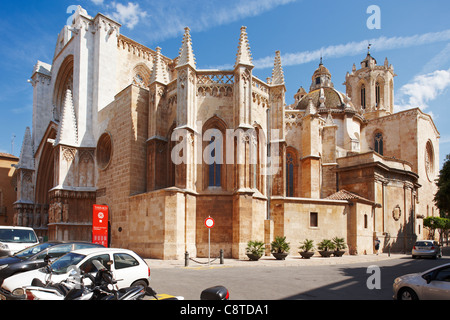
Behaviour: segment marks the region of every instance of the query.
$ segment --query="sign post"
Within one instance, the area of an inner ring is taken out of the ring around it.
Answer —
[[[205,221],[204,223],[205,225],[208,229],[208,264],[210,267],[210,237],[211,229],[214,225],[215,223],[214,219],[209,216]]]
[[[94,205],[93,208],[92,234],[92,243],[100,244],[106,247],[108,246],[108,206],[104,205]]]

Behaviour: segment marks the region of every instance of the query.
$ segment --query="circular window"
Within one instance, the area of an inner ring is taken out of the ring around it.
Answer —
[[[109,133],[104,133],[100,138],[98,141],[97,146],[96,155],[97,153],[97,165],[102,169],[106,169],[108,166],[110,162],[112,154],[112,144],[111,137]]]
[[[434,153],[432,144],[429,140],[426,145],[425,156],[425,169],[429,180],[432,181],[434,178]]]

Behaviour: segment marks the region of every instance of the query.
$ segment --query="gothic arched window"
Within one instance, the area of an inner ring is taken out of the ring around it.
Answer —
[[[431,141],[428,141],[426,144],[425,157],[425,168],[429,181],[432,181],[434,178],[434,165],[435,167],[434,160],[434,152],[433,147]]]
[[[366,92],[364,83],[361,87],[360,92],[361,106],[364,110],[366,107]]]
[[[377,81],[375,86],[376,100],[376,107],[379,107],[380,105],[380,83],[378,82]]]
[[[226,162],[227,156],[226,147],[226,131],[227,127],[226,123],[217,116],[214,116],[206,121],[203,127],[202,150],[202,181],[203,189],[205,190],[211,187],[220,187],[223,191],[229,186],[228,182],[233,178],[227,175],[227,167]]]
[[[294,156],[292,152],[287,152],[286,157],[286,196],[289,197],[293,197],[294,195]]]
[[[378,154],[383,155],[383,138],[382,133],[379,132],[375,134],[374,141],[374,148],[375,152],[380,153]]]
[[[209,145],[212,147],[210,155],[210,159],[208,159],[209,166],[208,171],[208,186],[218,187],[221,186],[221,176],[222,166],[221,161],[216,161],[216,159],[221,159],[220,153],[221,151],[222,146],[220,144],[220,146],[214,141],[216,140],[214,136],[213,136],[210,141]]]

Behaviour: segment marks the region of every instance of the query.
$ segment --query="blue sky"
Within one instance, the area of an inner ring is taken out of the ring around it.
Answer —
[[[351,70],[353,63],[357,65],[366,55],[368,42],[372,44],[371,53],[381,65],[387,56],[397,75],[395,79],[395,104],[398,111],[410,107],[419,107],[424,111],[431,114],[441,135],[440,152],[440,163],[450,151],[450,126],[448,109],[450,98],[450,1],[425,1],[327,0],[317,1],[295,0],[150,0],[143,1],[129,0],[63,0],[57,1],[42,0],[38,1],[1,1],[0,10],[3,14],[0,20],[0,68],[2,72],[0,83],[0,151],[19,155],[26,126],[31,126],[33,93],[32,87],[27,81],[37,60],[51,64],[58,34],[72,13],[68,8],[72,5],[81,5],[93,17],[99,12],[110,16],[122,24],[121,33],[151,48],[161,47],[164,55],[174,58],[178,55],[184,27],[189,25],[198,69],[221,68],[231,68],[235,60],[241,26],[246,26],[255,68],[253,73],[262,80],[271,75],[275,50],[281,50],[287,90],[286,104],[293,103],[293,96],[300,86],[309,88],[311,78],[322,54],[324,64],[332,74],[332,81],[338,90],[345,92],[343,84],[346,72]],[[370,5],[376,5],[380,10],[380,29],[368,29],[367,22],[374,12],[366,12]]]

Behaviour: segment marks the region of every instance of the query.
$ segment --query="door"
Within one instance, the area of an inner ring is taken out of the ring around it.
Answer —
[[[126,253],[113,253],[114,269],[114,276],[118,283],[119,287],[126,287],[131,286],[132,283],[137,280],[143,278],[143,271],[142,273],[143,268],[140,264],[138,260],[131,255]]]
[[[450,299],[450,266],[446,267],[438,270],[434,273],[432,281],[428,284],[425,285],[423,292],[424,299],[441,300],[446,300]]]

